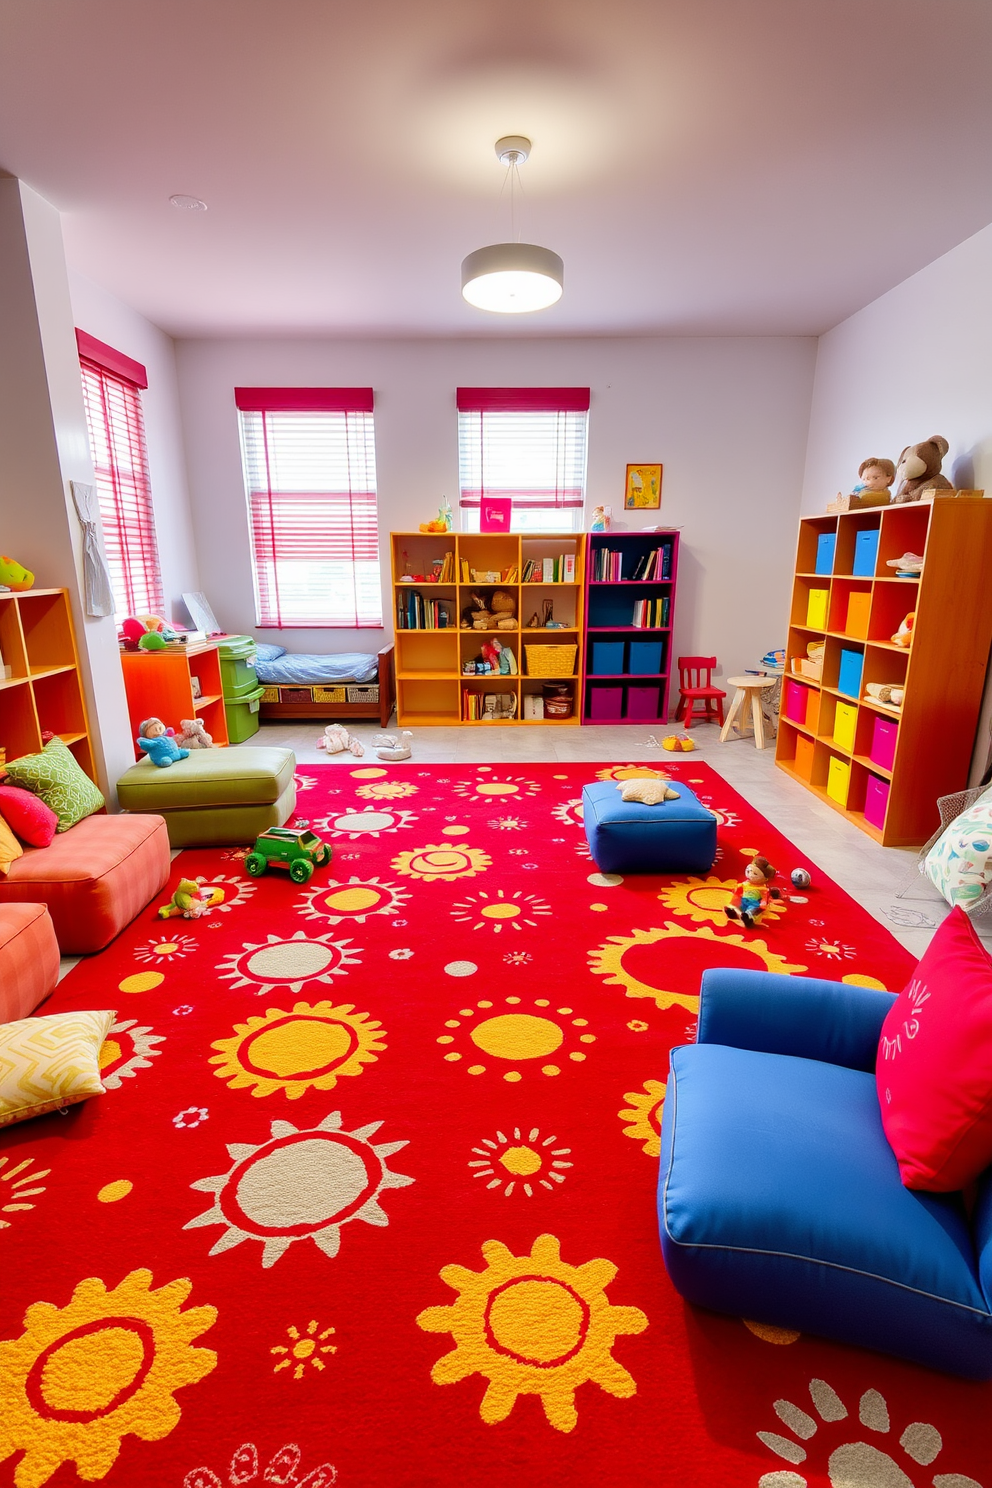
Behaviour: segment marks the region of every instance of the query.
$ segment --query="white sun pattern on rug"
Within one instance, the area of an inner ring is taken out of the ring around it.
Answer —
[[[151,1059],[163,1052],[154,1046],[165,1042],[165,1035],[155,1035],[150,1026],[137,1026],[137,1019],[127,1019],[116,1022],[112,1025],[100,1050],[99,1061],[102,1082],[106,1089],[119,1089],[123,1079],[135,1077],[137,1070],[150,1067]]]
[[[483,1179],[487,1190],[501,1190],[505,1198],[519,1193],[528,1198],[534,1196],[536,1186],[553,1193],[556,1185],[563,1184],[573,1164],[570,1158],[572,1148],[557,1145],[557,1135],[542,1136],[539,1127],[533,1127],[525,1132],[519,1127],[513,1127],[508,1134],[498,1128],[492,1137],[482,1137],[480,1145],[472,1148],[468,1165],[474,1180]]]
[[[226,913],[248,902],[258,890],[259,885],[249,878],[242,876],[217,874],[213,875],[201,875],[196,876],[195,881],[200,887],[216,888],[222,890],[224,895],[223,901],[214,907],[215,911]]]
[[[300,1447],[294,1443],[287,1443],[273,1454],[265,1468],[261,1468],[257,1447],[254,1443],[246,1442],[235,1449],[228,1469],[222,1478],[207,1466],[192,1469],[183,1479],[183,1488],[241,1488],[245,1485],[260,1483],[272,1485],[276,1488],[330,1488],[337,1480],[337,1469],[329,1462],[322,1463],[301,1479],[297,1474],[303,1456]]]
[[[940,1432],[931,1424],[917,1421],[908,1424],[896,1441],[892,1439],[892,1425],[886,1400],[877,1390],[869,1389],[860,1398],[858,1413],[859,1425],[877,1438],[881,1445],[866,1441],[856,1425],[848,1424],[820,1439],[824,1426],[849,1422],[849,1411],[835,1390],[824,1380],[814,1378],[807,1387],[819,1421],[801,1406],[783,1398],[775,1401],[772,1409],[792,1435],[760,1430],[756,1434],[765,1447],[785,1461],[798,1466],[809,1461],[818,1478],[824,1467],[832,1488],[924,1488],[984,1488],[976,1479],[955,1472],[923,1477],[914,1474],[914,1467],[930,1468],[943,1450]],[[808,1488],[809,1479],[800,1472],[779,1469],[760,1476],[757,1488]],[[836,1446],[838,1434],[843,1438]]]
[[[315,1127],[302,1129],[284,1120],[273,1120],[267,1142],[226,1144],[231,1165],[226,1172],[195,1180],[190,1187],[214,1195],[212,1206],[183,1225],[183,1229],[219,1225],[226,1227],[208,1253],[213,1257],[249,1239],[262,1243],[262,1268],[272,1267],[295,1241],[310,1239],[329,1259],[338,1255],[342,1225],[358,1219],[376,1227],[388,1226],[389,1217],[377,1200],[385,1190],[409,1186],[415,1179],[389,1170],[384,1160],[408,1145],[407,1139],[374,1144],[370,1139],[384,1123],[375,1121],[349,1132],[343,1130],[341,1112],[333,1112]]]
[[[216,967],[217,972],[237,990],[253,986],[259,996],[283,990],[298,993],[307,983],[318,982],[328,984],[334,976],[345,975],[349,967],[360,965],[360,960],[350,939],[335,941],[328,935],[310,936],[302,929],[289,938],[269,934],[264,941],[243,943],[241,950],[229,953]]]
[[[386,810],[374,804],[360,809],[354,808],[319,819],[315,824],[317,830],[334,838],[346,838],[350,840],[359,840],[364,837],[374,838],[412,827],[418,820],[417,815],[406,809]]]

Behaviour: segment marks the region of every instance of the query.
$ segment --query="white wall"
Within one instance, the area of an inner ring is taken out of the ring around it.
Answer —
[[[992,489],[992,230],[989,226],[819,338],[803,497],[803,513],[820,513],[838,490],[849,491],[861,461],[871,454],[897,459],[903,447],[941,433],[951,446],[942,468],[955,487]],[[987,761],[992,713],[992,686],[987,686],[972,772],[976,779]],[[954,643],[949,615],[948,644]]]
[[[457,385],[590,385],[588,504],[612,503],[616,526],[661,523],[683,527],[675,651],[718,655],[724,676],[756,663],[768,647],[782,645],[798,515],[816,344],[811,337],[456,341],[187,340],[176,345],[191,500],[201,583],[222,625],[232,632],[252,632],[300,651],[372,650],[391,636],[388,591],[384,601],[385,631],[258,632],[255,623],[247,524],[233,388],[238,385],[372,385],[375,390],[376,445],[384,585],[389,581],[386,534],[391,530],[407,530],[434,516],[442,494],[457,508],[458,484],[455,391]],[[653,460],[665,463],[662,503],[659,513],[622,513],[625,463]]]
[[[168,335],[101,286],[70,269],[70,289],[75,326],[146,366],[149,386],[141,395],[146,432],[153,506],[168,618],[189,624],[181,599],[182,592],[200,589],[187,486],[174,343]]]

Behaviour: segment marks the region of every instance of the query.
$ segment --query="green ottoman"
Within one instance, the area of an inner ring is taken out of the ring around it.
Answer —
[[[294,780],[295,756],[291,750],[276,748],[191,750],[188,758],[162,768],[145,759],[132,766],[116,784],[121,808],[132,813],[155,813],[165,819],[172,848],[250,843],[265,828],[283,825],[294,811],[296,796]]]

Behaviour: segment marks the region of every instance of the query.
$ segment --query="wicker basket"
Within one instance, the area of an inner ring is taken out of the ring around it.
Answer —
[[[379,702],[379,684],[375,684],[365,687],[351,686],[347,687],[347,703],[352,704],[370,704]]]
[[[338,703],[342,704],[346,702],[346,690],[344,686],[328,687],[315,685],[313,689],[313,700],[318,703]]]
[[[275,686],[265,688],[262,695],[261,702],[266,703],[279,703],[280,699],[279,688]]]
[[[577,645],[524,645],[526,672],[531,676],[570,676],[574,674],[577,649]]]

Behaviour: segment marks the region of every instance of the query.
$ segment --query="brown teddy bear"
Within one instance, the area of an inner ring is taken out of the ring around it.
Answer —
[[[947,490],[953,488],[940,469],[942,461],[949,448],[947,440],[940,436],[933,436],[928,440],[905,448],[900,455],[895,475],[898,485],[893,501],[899,503],[919,501],[924,490],[930,489]]]
[[[517,600],[511,593],[498,589],[494,592],[489,606],[495,618],[495,627],[501,629],[516,629]]]

